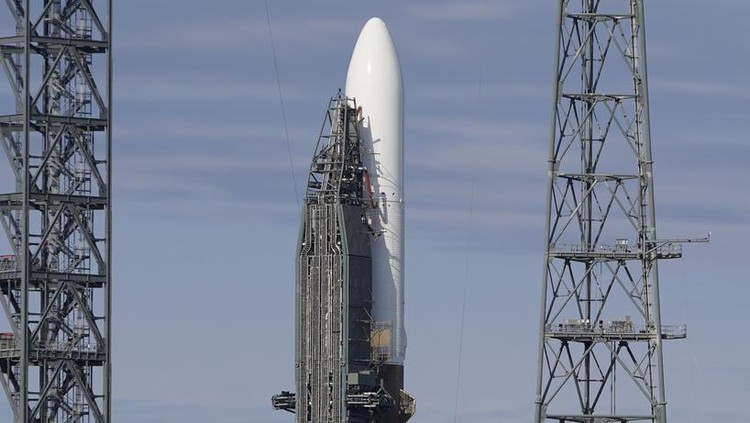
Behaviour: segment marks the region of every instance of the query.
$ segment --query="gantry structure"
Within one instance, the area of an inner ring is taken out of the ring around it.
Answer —
[[[0,143],[6,159],[0,184],[0,219],[6,237],[0,244],[0,301],[4,316],[0,338],[0,381],[16,422],[61,422],[102,423],[111,422],[111,147],[112,64],[111,55],[111,22],[112,0],[7,0],[0,10],[0,65],[3,77],[0,85]]]
[[[666,422],[663,340],[686,338],[686,326],[663,326],[660,308],[660,291],[657,261],[681,257],[681,240],[660,240],[656,234],[655,205],[651,145],[643,0],[559,0],[547,195],[546,247],[543,268],[535,422]]]
[[[354,100],[340,94],[330,100],[310,168],[303,208],[297,255],[296,300],[296,393],[284,392],[271,398],[276,409],[293,412],[297,423],[339,422],[344,423],[398,422],[398,415],[391,415],[397,401],[380,382],[378,348],[382,343],[377,337],[372,316],[372,282],[371,239],[377,235],[370,225],[368,209],[376,207],[376,201],[369,184],[369,174],[363,163],[363,147],[359,132],[359,116]]]

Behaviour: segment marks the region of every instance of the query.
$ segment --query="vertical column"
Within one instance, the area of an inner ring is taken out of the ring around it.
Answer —
[[[15,107],[0,105],[0,140],[9,165],[5,172],[16,180],[15,192],[3,185],[4,194],[0,194],[0,213],[7,241],[0,244],[5,262],[0,268],[0,301],[7,317],[0,339],[0,379],[17,422],[61,422],[66,421],[109,422],[111,413],[111,151],[111,0],[8,0],[1,19],[15,22],[16,34],[0,33],[0,61],[6,86],[15,96]]]

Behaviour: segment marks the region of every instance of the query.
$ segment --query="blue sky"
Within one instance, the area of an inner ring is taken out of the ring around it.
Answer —
[[[270,395],[293,386],[293,263],[298,221],[297,203],[328,98],[344,85],[349,57],[361,25],[372,15],[385,19],[399,51],[406,89],[407,193],[407,388],[419,401],[414,423],[452,423],[456,398],[461,300],[466,283],[466,316],[458,400],[458,421],[477,423],[530,421],[534,396],[546,170],[556,2],[495,0],[380,2],[312,2],[268,0],[290,138],[287,146],[263,1],[179,2],[131,0],[116,1],[115,28],[115,418],[117,422],[291,422],[289,415],[271,410]],[[744,403],[750,395],[749,278],[745,266],[750,235],[749,157],[750,46],[745,39],[750,3],[744,0],[664,0],[646,2],[658,228],[661,237],[696,237],[712,231],[712,244],[686,246],[684,259],[660,265],[664,324],[688,323],[689,338],[666,346],[669,411],[672,420],[690,423],[708,421],[745,422]]]

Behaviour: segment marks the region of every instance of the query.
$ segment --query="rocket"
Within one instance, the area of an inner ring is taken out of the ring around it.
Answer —
[[[295,413],[295,423],[405,423],[415,412],[415,401],[404,389],[404,365],[406,346],[404,322],[404,101],[402,75],[394,43],[384,21],[373,17],[364,25],[354,48],[347,73],[345,93],[331,98],[311,163],[301,222],[297,254],[295,360],[296,393],[285,391],[271,398],[274,408]]]
[[[384,22],[378,18],[371,18],[364,26],[356,43],[348,69],[345,92],[347,97],[354,98],[361,109],[360,135],[364,145],[364,162],[370,171],[371,189],[377,196],[377,207],[371,211],[372,226],[378,236],[372,241],[373,317],[379,326],[377,330],[385,362],[402,367],[405,358],[406,338],[404,323],[404,174],[403,85],[400,65],[392,38]]]
[[[406,348],[406,335],[404,321],[404,215],[405,210],[404,191],[404,98],[402,74],[394,43],[384,22],[376,17],[367,21],[360,34],[353,51],[348,70],[345,90],[346,96],[354,99],[361,110],[360,134],[364,148],[364,162],[371,175],[371,186],[367,189],[377,194],[376,207],[370,210],[370,222],[376,235],[371,243],[372,265],[372,284],[373,348],[384,362],[379,369],[387,387],[394,392],[403,389],[403,370]]]

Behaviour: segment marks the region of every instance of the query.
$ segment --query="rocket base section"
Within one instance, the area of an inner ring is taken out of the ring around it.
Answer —
[[[378,368],[378,378],[382,381],[383,387],[388,393],[394,401],[394,406],[377,420],[378,423],[405,423],[413,416],[416,411],[416,402],[404,389],[404,368],[402,365],[388,364],[381,364]]]

